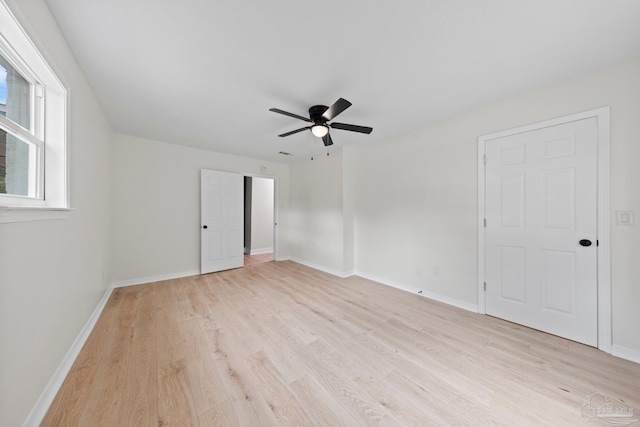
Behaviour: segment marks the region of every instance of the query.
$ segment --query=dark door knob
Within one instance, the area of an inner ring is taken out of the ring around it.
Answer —
[[[586,239],[583,239],[579,241],[579,244],[582,246],[587,247],[592,245],[592,242],[590,240]]]
[[[205,226],[204,224],[203,229],[207,229],[208,228],[206,224]]]

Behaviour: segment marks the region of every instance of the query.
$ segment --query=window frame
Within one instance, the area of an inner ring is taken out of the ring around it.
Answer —
[[[43,177],[44,161],[42,154],[44,149],[44,114],[42,85],[34,74],[15,51],[0,32],[0,54],[29,84],[29,130],[10,119],[0,115],[0,129],[21,140],[35,146],[35,155],[30,156],[29,185],[29,194],[26,198],[44,200],[44,181]],[[17,195],[0,194],[0,198],[11,197],[26,197]]]
[[[41,54],[41,50],[34,44],[4,0],[0,0],[0,53],[30,84],[31,109],[30,114],[30,130],[26,129],[5,117],[0,117],[0,127],[8,133],[30,144],[34,144],[36,154],[33,160],[37,165],[31,173],[35,174],[30,184],[35,187],[29,196],[23,196],[0,194],[0,223],[27,220],[63,217],[61,212],[70,210],[68,186],[68,142],[67,138],[68,118],[68,89],[52,68],[49,61]]]

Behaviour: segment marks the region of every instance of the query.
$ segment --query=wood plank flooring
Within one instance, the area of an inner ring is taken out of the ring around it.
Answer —
[[[244,257],[244,265],[246,266],[255,264],[260,263],[273,261],[273,253],[266,253],[262,254],[250,255],[245,254]]]
[[[528,426],[603,425],[588,421],[585,399],[598,392],[620,405],[640,413],[640,365],[610,356],[593,348],[490,317],[478,315],[356,277],[340,279],[289,261],[263,263],[225,272],[116,289],[41,425],[46,426],[389,426]]]

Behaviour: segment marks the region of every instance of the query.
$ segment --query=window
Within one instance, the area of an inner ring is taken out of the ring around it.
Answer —
[[[67,116],[67,94],[64,86],[22,28],[3,0],[0,0],[0,223],[9,211],[23,211],[68,209],[66,124]]]
[[[6,194],[14,196],[38,197],[38,187],[37,182],[39,165],[38,159],[43,143],[35,134],[35,125],[30,119],[35,118],[31,111],[34,104],[31,99],[34,84],[26,79],[7,59],[0,51],[0,194]]]

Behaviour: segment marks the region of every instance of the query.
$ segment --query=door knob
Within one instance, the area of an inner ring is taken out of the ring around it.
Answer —
[[[206,229],[208,228],[207,225],[205,225],[201,228]]]
[[[592,242],[590,240],[586,239],[583,239],[579,241],[579,244],[582,246],[587,247],[592,245]]]

